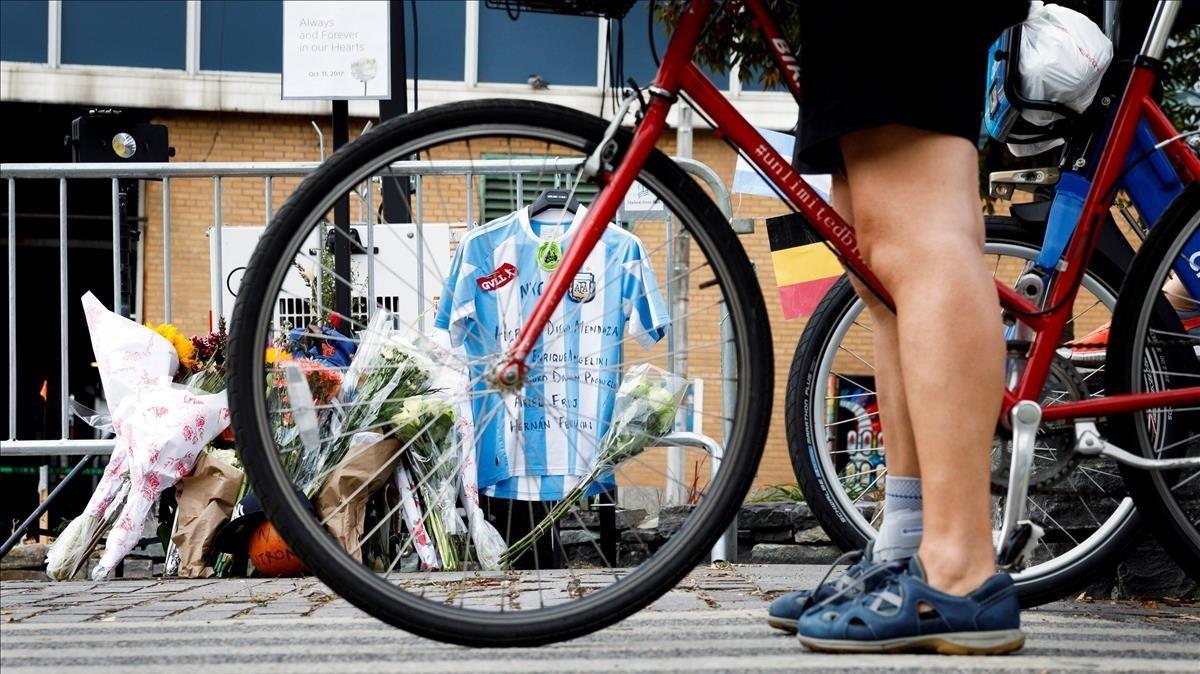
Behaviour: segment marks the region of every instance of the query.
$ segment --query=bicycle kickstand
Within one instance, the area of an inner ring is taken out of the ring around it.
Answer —
[[[1004,505],[1002,526],[997,543],[997,561],[1000,568],[1006,571],[1020,569],[1027,555],[1033,550],[1044,533],[1042,527],[1026,518],[1026,504],[1037,433],[1041,418],[1041,408],[1037,403],[1030,401],[1020,401],[1011,409],[1012,437],[1008,487]]]

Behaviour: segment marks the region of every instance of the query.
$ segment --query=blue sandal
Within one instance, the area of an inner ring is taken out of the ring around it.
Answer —
[[[920,561],[914,556],[903,570],[885,568],[886,578],[875,584],[875,588],[852,597],[847,594],[815,605],[803,614],[798,621],[799,640],[809,649],[822,652],[885,653],[916,651],[933,651],[944,654],[1002,654],[1022,648],[1025,637],[1020,628],[1019,602],[1009,574],[996,574],[968,596],[949,595],[928,586]]]
[[[823,578],[813,590],[798,590],[781,595],[770,604],[767,622],[770,626],[793,634],[797,632],[797,621],[803,613],[819,602],[823,602],[840,593],[844,596],[856,596],[873,585],[875,581],[884,578],[885,574],[876,568],[886,564],[874,561],[873,554],[874,541],[870,541],[864,550],[848,552],[839,557],[830,567]],[[834,568],[846,563],[852,563],[842,575],[831,582],[827,582]]]

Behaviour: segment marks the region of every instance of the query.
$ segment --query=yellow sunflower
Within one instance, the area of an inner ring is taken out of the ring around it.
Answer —
[[[274,347],[267,347],[265,355],[265,360],[267,364],[277,364],[275,363],[294,359],[288,351],[282,349],[277,349]]]
[[[196,368],[198,364],[194,357],[194,347],[190,338],[183,335],[174,324],[161,324],[157,326],[147,322],[146,326],[170,342],[176,351],[180,365],[190,370]]]

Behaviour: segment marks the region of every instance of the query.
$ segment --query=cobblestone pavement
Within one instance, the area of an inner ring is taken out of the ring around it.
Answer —
[[[315,579],[147,580],[51,583],[35,581],[5,581],[0,586],[0,668],[6,674],[35,669],[42,672],[93,669],[151,672],[223,672],[270,671],[334,673],[360,671],[478,672],[591,671],[863,671],[1064,671],[1200,671],[1200,609],[1195,606],[1172,606],[1150,602],[1061,602],[1024,613],[1028,644],[1019,654],[993,658],[925,656],[838,656],[807,653],[791,638],[764,625],[767,601],[781,591],[811,585],[825,569],[813,566],[738,566],[727,569],[698,569],[674,590],[643,611],[613,627],[574,641],[533,649],[469,649],[438,644],[391,628],[358,611]]]

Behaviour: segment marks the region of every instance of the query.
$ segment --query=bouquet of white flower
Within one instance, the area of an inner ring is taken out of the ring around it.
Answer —
[[[632,367],[626,374],[617,394],[613,420],[604,437],[596,460],[591,469],[526,536],[510,544],[500,560],[502,566],[511,566],[560,520],[606,475],[619,464],[637,455],[673,430],[674,421],[686,388],[685,380],[649,364]]]
[[[631,369],[618,391],[615,409],[615,418],[604,439],[600,454],[600,463],[612,467],[638,454],[652,443],[670,433],[673,428],[678,408],[686,387],[681,379],[651,365],[643,364]]]
[[[316,494],[331,470],[341,462],[350,446],[351,438],[355,433],[380,429],[389,423],[407,399],[429,392],[433,364],[419,349],[390,329],[391,314],[380,310],[360,336],[360,341],[353,360],[343,376],[341,386],[328,419],[322,419],[320,436],[329,439],[321,443],[309,443],[302,450],[293,475],[294,481],[308,495]]]
[[[434,396],[419,396],[406,399],[391,420],[397,437],[406,448],[404,458],[416,484],[426,530],[433,537],[442,570],[456,570],[460,565],[458,549],[462,546],[461,536],[468,531],[457,511],[459,446],[456,428],[457,422],[455,406]]]

